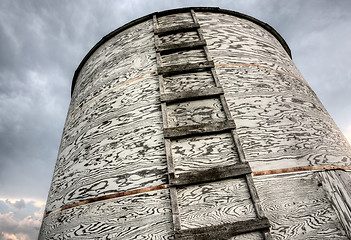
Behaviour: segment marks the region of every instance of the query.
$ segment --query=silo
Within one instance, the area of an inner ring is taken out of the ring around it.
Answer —
[[[289,48],[282,37],[270,26],[247,15],[217,8],[184,8],[150,14],[125,25],[107,35],[93,47],[76,70],[72,85],[72,98],[67,117],[39,238],[46,239],[347,239],[351,236],[350,215],[350,166],[351,148],[334,122],[293,63]]]

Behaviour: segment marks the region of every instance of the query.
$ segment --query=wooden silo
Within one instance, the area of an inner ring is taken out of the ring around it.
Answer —
[[[85,57],[76,71],[72,86],[72,98],[67,118],[39,239],[278,239],[348,239],[351,233],[350,218],[350,166],[351,148],[325,109],[292,62],[289,48],[280,35],[268,25],[253,18],[236,12],[215,8],[185,8],[151,14],[136,20],[105,36]]]

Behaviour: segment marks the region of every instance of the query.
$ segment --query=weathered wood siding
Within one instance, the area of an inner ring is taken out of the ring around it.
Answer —
[[[326,194],[315,173],[307,172],[309,173],[296,173],[284,175],[262,176],[253,178],[264,210],[272,225],[271,232],[273,239],[348,239]]]
[[[43,224],[41,232],[40,239],[66,240],[73,239],[135,239],[136,235],[146,239],[171,239],[173,234],[171,212],[168,190],[161,190],[152,192],[91,203],[62,211],[51,215],[46,218]]]
[[[169,76],[164,78],[164,85],[165,91],[166,93],[179,92],[194,90],[204,89],[206,88],[215,87],[215,82],[212,77],[210,72],[199,72],[197,73],[187,73]]]
[[[330,170],[332,171],[319,172],[318,175],[320,183],[327,192],[327,196],[331,201],[340,219],[343,226],[347,233],[349,238],[351,238],[351,172],[349,172],[338,170]]]
[[[230,180],[225,180],[197,185],[193,185],[180,188],[177,191],[179,206],[181,225],[181,229],[195,228],[221,224],[224,223],[232,223],[249,219],[253,219],[257,217],[253,206],[245,179],[228,179]]]
[[[315,94],[307,84],[279,42],[268,32],[250,21],[242,19],[235,19],[230,15],[219,14],[214,17],[210,17],[211,13],[197,13],[199,21],[210,52],[215,63],[220,82],[224,89],[226,98],[231,112],[237,126],[237,130],[246,156],[254,171],[285,168],[296,166],[321,165],[351,165],[351,150],[350,146]]]
[[[159,83],[152,19],[147,19],[118,33],[95,50],[82,67],[76,82],[70,105],[46,208],[46,212],[39,239],[173,239],[175,222],[172,213],[170,192],[177,197],[180,230],[186,230],[253,219],[259,215],[245,177],[229,178],[211,182],[191,184],[167,190],[169,159],[166,155],[165,138],[168,145],[167,152],[172,158],[175,176],[201,170],[230,166],[239,162],[244,154],[253,171],[259,171],[308,166],[329,165],[348,166],[351,162],[351,148],[325,109],[299,72],[279,41],[269,32],[251,21],[223,13],[195,12],[208,47],[172,52],[158,56],[164,66],[206,62],[210,53],[215,65],[215,75],[208,70],[164,76],[161,93],[169,94],[223,87],[225,94],[161,103],[165,113],[162,117]],[[345,230],[350,234],[350,173],[330,171],[318,173],[307,172],[254,177],[254,182],[264,210],[272,226],[271,231],[273,239],[348,239]],[[175,138],[166,138],[164,129],[226,122],[230,117],[234,118],[236,129],[226,129],[222,131]],[[159,36],[159,44],[186,43],[201,40],[197,32],[192,30]],[[188,12],[158,17],[158,24],[161,28],[193,23],[192,14]],[[247,239],[251,240],[264,239],[264,233],[256,231],[229,238],[233,240]],[[164,186],[158,190],[138,194],[134,191],[159,186]],[[233,130],[238,134],[241,146],[236,146]],[[112,194],[122,194],[115,198],[101,199]],[[129,190],[130,196],[121,196]]]
[[[72,98],[64,131],[46,208],[46,213],[57,210],[66,205],[101,196],[164,184],[168,182],[166,172],[167,167],[165,158],[163,134],[158,85],[158,78],[152,73],[156,71],[156,56],[153,35],[152,21],[147,21],[120,33],[108,41],[96,51],[81,70]],[[168,239],[171,235],[171,220],[168,191],[161,190],[138,196],[131,196],[119,199],[101,201],[84,206],[71,208],[51,215],[44,219],[40,239],[83,239],[107,236],[113,239],[130,239],[136,236],[144,236],[149,239]],[[60,218],[70,219],[61,223]],[[161,229],[152,228],[157,224]]]
[[[172,145],[172,155],[175,166],[176,173],[190,172],[192,171],[208,169],[212,167],[226,166],[230,164],[234,164],[239,162],[238,157],[237,151],[230,132],[224,133],[214,134],[207,136],[197,136],[180,139],[172,140],[171,147]]]

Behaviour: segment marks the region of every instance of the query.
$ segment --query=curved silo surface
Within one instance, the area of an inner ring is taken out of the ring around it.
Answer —
[[[347,239],[350,229],[347,203],[350,196],[348,189],[351,150],[345,139],[325,109],[292,62],[287,44],[275,30],[254,18],[235,12],[214,8],[185,8],[152,14],[136,20],[105,36],[85,57],[75,73],[72,86],[72,96],[40,235],[40,239],[95,239],[173,239],[245,239],[282,238],[305,239],[309,237]]]

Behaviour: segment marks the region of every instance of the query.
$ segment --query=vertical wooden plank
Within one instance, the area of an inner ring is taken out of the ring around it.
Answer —
[[[214,67],[213,69],[212,67],[211,72],[211,73],[216,85],[216,87],[221,87],[221,84],[219,83],[218,76]]]
[[[172,212],[173,226],[173,235],[175,230],[180,230],[180,223],[179,210],[177,196],[177,191],[175,187],[170,187],[170,200]],[[175,178],[175,173],[173,160],[172,156],[171,145],[171,139],[164,139],[167,163],[168,175],[168,179],[170,180]],[[163,129],[168,127],[167,105],[164,101],[161,105],[161,109],[163,122]],[[159,88],[160,94],[164,94],[165,91],[164,86],[164,82],[163,75],[159,73]],[[157,67],[163,67],[162,61],[161,54],[156,51]],[[160,40],[158,35],[154,34],[156,49],[160,44]],[[157,20],[156,15],[153,16],[154,24],[154,29],[158,28]]]
[[[170,187],[170,192],[171,202],[172,212],[173,218],[174,230],[180,230],[181,228],[181,224],[179,208],[178,201],[177,191],[176,187]]]
[[[266,216],[265,215],[262,209],[257,191],[253,181],[252,176],[251,174],[246,174],[245,177],[252,200],[255,207],[255,209],[257,213],[258,217],[262,218]]]
[[[160,53],[158,51],[156,54],[157,66],[159,67],[163,67],[162,58]]]
[[[207,47],[208,46],[204,46],[203,49],[206,55],[207,61],[212,61],[212,59]],[[196,22],[198,25],[198,19],[197,19],[195,11],[192,8],[191,10],[191,14],[195,24]],[[200,40],[206,41],[205,40],[203,36],[201,28],[198,28],[197,30],[198,36],[199,34]]]
[[[237,130],[231,130],[233,138],[235,145],[237,148],[239,157],[241,162],[246,162],[246,160],[244,152],[241,144],[240,141],[239,137],[236,131]]]
[[[153,23],[154,33],[157,28],[158,30],[158,23],[156,14],[154,14],[153,17]],[[160,47],[160,40],[158,36],[159,35],[154,34],[154,37],[156,49],[158,48],[159,45]]]
[[[175,171],[173,158],[172,154],[171,145],[171,140],[169,139],[165,139],[165,144],[166,154],[167,162],[168,174],[170,179],[174,179],[175,177]]]
[[[319,177],[320,183],[326,191],[328,199],[331,201],[340,221],[349,237],[351,240],[351,205],[350,207],[351,199],[351,172],[339,170],[331,170],[327,171],[323,171],[316,173]]]
[[[167,111],[167,107],[166,103],[162,102],[164,103],[161,103],[161,108],[163,123],[163,127],[164,129],[168,127],[168,120]]]
[[[163,75],[158,75],[159,77],[159,86],[160,94],[164,94],[165,93],[164,80]]]
[[[316,173],[310,172],[305,172],[301,173],[294,173],[282,175],[271,175],[255,177],[254,182],[260,197],[261,203],[267,217],[272,225],[270,231],[272,235],[273,239],[295,239],[299,240],[312,239],[338,239],[347,240],[348,238],[333,208],[331,203],[326,196],[325,191],[321,185]]]
[[[158,23],[157,16],[155,13],[153,16],[153,24],[154,30],[157,29],[158,29]]]

